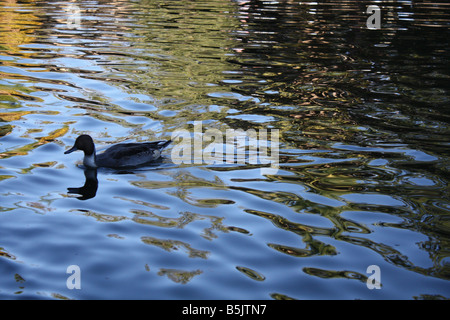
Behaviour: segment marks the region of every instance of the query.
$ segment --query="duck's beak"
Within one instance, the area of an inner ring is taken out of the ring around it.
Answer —
[[[72,148],[64,152],[64,154],[68,154],[78,150],[74,145]]]

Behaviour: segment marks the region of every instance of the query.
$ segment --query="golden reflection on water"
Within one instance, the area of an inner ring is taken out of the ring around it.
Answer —
[[[0,15],[0,21],[3,21],[0,25],[0,42],[2,51],[6,50],[12,54],[16,53],[21,51],[20,46],[21,45],[34,42],[35,40],[34,32],[42,26],[42,23],[36,15],[34,15],[34,8],[32,4],[22,3],[19,6],[15,0],[6,1],[6,8],[2,8]],[[27,12],[23,10],[24,6],[30,11]],[[26,28],[23,27],[23,22],[26,22]],[[17,9],[22,9],[21,11],[17,11]]]
[[[182,250],[186,252],[190,258],[199,258],[206,259],[210,253],[209,251],[201,250],[192,248],[189,244],[178,240],[173,240],[159,239],[152,237],[145,236],[141,238],[142,242],[146,244],[156,246],[169,252],[178,250]]]
[[[195,276],[200,275],[203,273],[201,270],[187,271],[176,269],[171,269],[163,268],[158,271],[158,275],[162,276],[166,276],[175,283],[186,284],[194,278]]]

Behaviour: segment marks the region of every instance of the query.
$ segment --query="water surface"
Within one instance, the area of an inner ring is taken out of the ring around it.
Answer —
[[[76,1],[71,8],[66,1],[0,1],[0,299],[441,299],[450,297],[449,276],[450,199],[449,194],[450,136],[449,5],[407,1],[381,3],[382,21],[380,30],[367,30],[367,3],[358,1],[335,2],[253,1],[210,0],[206,1]],[[161,162],[136,170],[85,170],[80,163],[82,153],[63,154],[80,134],[91,134],[99,147],[122,141],[143,141],[165,139],[182,129],[192,132],[199,121],[206,130],[279,130],[279,171],[264,173],[265,164],[239,163],[174,163],[168,147]],[[68,266],[77,265],[81,271],[81,289],[68,289]],[[370,265],[379,266],[382,288],[369,290]],[[79,11],[80,26],[73,15]]]

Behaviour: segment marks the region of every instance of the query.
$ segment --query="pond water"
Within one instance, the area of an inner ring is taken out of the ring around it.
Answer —
[[[0,299],[450,299],[450,200],[449,189],[450,151],[450,5],[414,1],[376,2],[381,10],[379,29],[368,29],[368,19],[377,15],[366,11],[371,2],[359,1],[332,2],[216,0],[187,1],[135,0],[61,2],[0,0]],[[80,134],[90,134],[99,148],[121,141],[145,141],[169,139],[180,133],[158,163],[128,170],[86,170],[81,163],[82,153],[63,154]],[[250,161],[250,138],[236,146],[224,138],[229,129],[258,133],[259,146],[268,145],[272,161],[259,157],[257,162]],[[206,162],[197,151],[206,151],[208,132],[224,134],[213,155],[231,155],[230,161]],[[198,148],[184,149],[189,161],[178,162],[175,151],[190,135]]]

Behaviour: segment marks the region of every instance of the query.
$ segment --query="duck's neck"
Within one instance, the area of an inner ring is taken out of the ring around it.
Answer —
[[[83,163],[84,165],[85,166],[89,168],[97,168],[96,159],[96,155],[95,148],[93,152],[93,153],[89,155],[87,154],[84,155]]]

